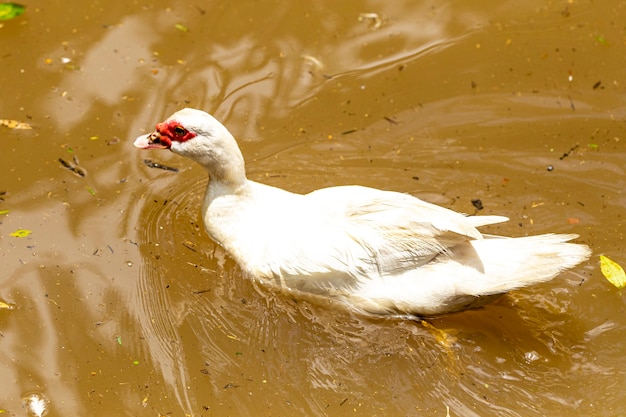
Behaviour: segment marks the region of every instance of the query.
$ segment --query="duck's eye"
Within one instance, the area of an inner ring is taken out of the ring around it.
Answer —
[[[187,134],[187,130],[184,128],[180,126],[175,126],[173,130],[174,130],[174,134],[179,137],[182,137],[186,135]]]

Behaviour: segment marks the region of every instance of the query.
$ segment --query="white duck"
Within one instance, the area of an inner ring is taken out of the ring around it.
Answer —
[[[259,281],[278,285],[282,288],[336,298],[359,310],[372,313],[426,316],[454,312],[481,306],[510,290],[550,280],[563,270],[573,267],[589,257],[590,249],[585,245],[564,243],[578,236],[571,234],[553,234],[516,238],[482,235],[476,227],[509,220],[500,216],[466,216],[401,193],[356,186],[326,187],[303,196],[246,179],[244,160],[234,137],[219,121],[203,111],[188,108],[179,111],[157,126],[155,132],[136,138],[134,146],[144,149],[166,149],[195,161],[205,168],[210,178],[203,206],[203,217],[208,234],[235,259],[243,270]]]

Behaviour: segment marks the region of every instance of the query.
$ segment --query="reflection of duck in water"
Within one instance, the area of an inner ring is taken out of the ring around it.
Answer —
[[[208,232],[215,241],[224,247],[246,272],[262,282],[276,283],[282,287],[332,297],[370,313],[430,315],[448,313],[481,306],[510,290],[550,280],[560,272],[588,258],[590,251],[586,245],[565,243],[578,236],[570,234],[550,234],[518,238],[482,235],[476,228],[509,220],[500,216],[466,216],[420,200],[410,195],[358,186],[329,187],[303,195],[247,180],[242,155],[234,138],[222,124],[205,112],[193,109],[182,109],[158,125],[153,133],[135,139],[134,146],[145,149],[158,148],[167,149],[196,161],[206,169],[210,177],[203,208],[203,217]]]

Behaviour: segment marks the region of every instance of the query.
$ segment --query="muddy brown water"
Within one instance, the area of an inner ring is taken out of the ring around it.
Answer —
[[[0,300],[13,308],[0,311],[0,408],[10,415],[28,416],[24,398],[41,398],[51,416],[333,416],[356,415],[379,416],[617,416],[626,414],[625,296],[604,280],[597,263],[601,253],[626,266],[624,230],[626,139],[625,135],[626,2],[555,1],[389,2],[171,2],[138,0],[121,5],[98,2],[28,2],[26,14],[0,26],[0,118],[31,123],[33,130],[12,130],[0,125],[0,158]],[[549,283],[515,292],[482,309],[433,319],[426,325],[407,320],[362,317],[336,306],[291,298],[254,287],[203,231],[199,211],[206,180],[200,167],[167,152],[138,152],[131,141],[183,105],[214,112],[240,140],[250,178],[298,192],[339,184],[360,184],[410,193],[461,212],[475,213],[472,199],[481,199],[482,213],[507,215],[512,220],[485,231],[517,236],[550,232],[575,233],[594,250],[593,258]],[[176,173],[146,166],[144,159],[180,169]],[[32,231],[26,238],[10,236],[19,228]]]

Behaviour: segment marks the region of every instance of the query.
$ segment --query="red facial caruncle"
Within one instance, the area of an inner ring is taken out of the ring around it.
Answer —
[[[170,120],[156,125],[156,129],[150,134],[140,136],[133,143],[135,147],[142,149],[171,149],[173,142],[183,143],[195,137],[196,133],[190,131],[184,127],[183,127],[181,123],[175,120]]]
[[[178,122],[174,120],[170,120],[172,121],[159,123],[156,126],[156,130],[161,136],[161,141],[168,140],[170,146],[172,141],[184,142],[196,136],[196,135],[185,128]]]
[[[173,121],[158,123],[156,126],[156,130],[147,137],[147,144],[141,143],[137,146],[146,149],[153,148],[170,149],[173,142],[184,142],[196,136],[197,135],[183,127],[179,122],[172,120]]]

